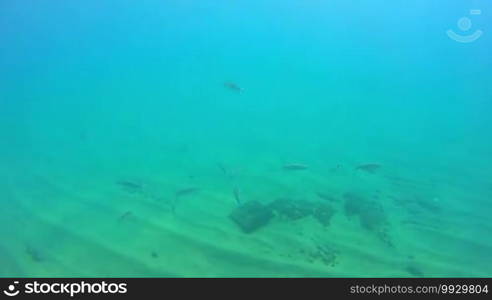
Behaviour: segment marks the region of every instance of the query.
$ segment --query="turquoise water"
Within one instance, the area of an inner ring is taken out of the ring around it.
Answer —
[[[183,276],[216,277],[259,276],[367,276],[408,277],[492,276],[491,200],[492,196],[492,55],[491,1],[398,0],[324,1],[273,0],[157,1],[95,1],[5,1],[0,1],[0,233],[0,276]],[[484,34],[472,43],[459,43],[445,35],[448,28],[467,36],[479,28]],[[474,22],[472,28],[463,33],[455,22],[466,15]],[[245,219],[258,217],[251,232],[244,231]],[[470,14],[470,9],[481,9],[481,15]]]

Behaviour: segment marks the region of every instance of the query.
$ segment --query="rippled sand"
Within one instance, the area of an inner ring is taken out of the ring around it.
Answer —
[[[349,166],[334,170],[317,166],[300,172],[286,172],[273,159],[248,164],[232,183],[213,162],[191,173],[170,167],[156,173],[121,167],[115,171],[100,172],[87,166],[84,172],[69,172],[65,167],[49,174],[34,170],[12,172],[1,184],[2,196],[7,198],[1,217],[0,276],[174,276],[183,277],[248,276],[381,276],[398,277],[421,276],[490,276],[492,269],[488,254],[492,252],[492,242],[488,234],[492,229],[486,212],[475,206],[488,192],[469,194],[467,190],[451,186],[434,178],[409,179],[387,165],[375,174],[355,171]],[[266,226],[250,234],[243,233],[227,216],[237,206],[232,191],[232,185],[240,185],[243,199],[266,203],[281,197],[325,201],[316,196],[317,191],[333,195],[336,212],[329,226],[324,227],[311,217],[293,221],[277,216]],[[391,243],[386,243],[373,232],[362,227],[357,219],[345,215],[343,194],[348,191],[355,192],[382,205],[388,217],[388,235]],[[176,190],[189,186],[200,187],[199,191],[179,198],[173,215],[171,206]],[[120,180],[133,180],[142,183],[143,192],[128,191],[116,183]],[[412,200],[418,198],[432,206],[416,204]],[[326,250],[323,256],[319,251],[320,247]]]

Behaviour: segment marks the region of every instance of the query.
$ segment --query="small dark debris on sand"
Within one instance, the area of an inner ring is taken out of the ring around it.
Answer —
[[[143,185],[137,182],[133,181],[125,180],[120,180],[122,181],[117,181],[117,184],[121,187],[126,191],[130,193],[138,193],[143,191]]]
[[[26,253],[31,259],[31,260],[37,263],[40,263],[45,261],[46,260],[43,254],[36,248],[31,245],[27,245],[26,243],[25,248]]]
[[[336,262],[338,255],[338,251],[331,247],[332,246],[324,245],[316,245],[316,249],[313,251],[308,252],[308,254],[312,260],[316,260],[320,261],[324,264],[332,267],[336,265],[337,261]]]
[[[381,165],[377,163],[366,163],[368,164],[363,164],[356,166],[355,170],[359,170],[364,171],[370,173],[374,173],[379,169],[381,168]]]
[[[284,170],[291,171],[305,170],[308,169],[308,166],[303,164],[285,164],[283,167]]]
[[[224,82],[224,87],[228,88],[228,89],[236,92],[241,93],[245,90],[239,86],[235,83],[228,81],[226,82]]]
[[[267,225],[273,216],[272,210],[268,207],[256,201],[249,201],[233,210],[229,217],[239,226],[244,233],[251,233]]]

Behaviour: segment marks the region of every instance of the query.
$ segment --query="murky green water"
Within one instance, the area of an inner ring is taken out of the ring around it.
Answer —
[[[30,1],[1,1],[0,6],[0,205],[0,276],[184,276],[217,277],[258,276],[401,276],[492,276],[492,226],[491,221],[492,178],[492,78],[491,3],[487,1],[375,1],[222,1],[95,1]],[[453,40],[445,33],[449,28],[467,38],[480,30],[484,33],[469,44]],[[465,32],[466,20],[460,17],[468,17],[474,25]]]

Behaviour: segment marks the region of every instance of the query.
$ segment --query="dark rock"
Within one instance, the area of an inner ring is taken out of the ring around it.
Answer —
[[[347,216],[354,216],[354,215],[359,217],[361,226],[367,229],[371,230],[375,230],[387,224],[387,218],[383,208],[380,204],[374,201],[364,199],[364,198],[356,194],[351,193],[347,193],[344,195],[345,201],[344,209]]]
[[[352,216],[357,215],[362,211],[364,206],[366,206],[366,200],[360,196],[356,194],[348,192],[344,194],[345,203],[344,206],[345,214],[348,216]]]
[[[381,228],[387,225],[387,218],[382,207],[376,203],[372,203],[372,206],[369,207],[361,213],[359,214],[360,222],[361,226],[367,229],[372,231],[376,231]]]
[[[389,246],[393,246],[391,240],[387,232],[387,228],[389,224],[387,216],[381,204],[375,201],[364,199],[363,197],[353,193],[347,193],[344,195],[345,201],[344,209],[346,214],[349,218],[353,216],[358,217],[361,227],[362,227],[377,234],[380,239]]]
[[[322,204],[320,203],[315,206],[313,213],[313,217],[317,220],[324,226],[328,226],[335,212],[335,210],[330,206],[326,204]]]
[[[269,204],[270,208],[279,215],[293,221],[310,216],[311,215],[324,226],[328,226],[335,211],[329,204],[318,202],[299,200],[295,200],[286,198],[282,198],[276,200]]]
[[[272,209],[256,201],[250,201],[234,209],[230,215],[230,218],[241,228],[243,232],[247,233],[251,233],[266,225],[270,221],[273,216]]]
[[[312,204],[306,201],[299,201],[291,199],[285,198],[281,198],[276,200],[269,204],[270,208],[275,211],[279,214],[291,220],[296,220],[301,218],[306,217],[312,213],[313,209]]]

